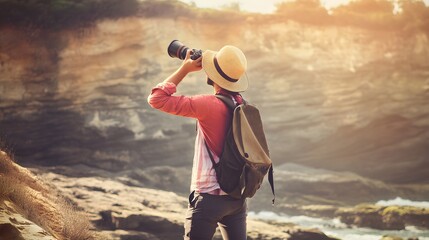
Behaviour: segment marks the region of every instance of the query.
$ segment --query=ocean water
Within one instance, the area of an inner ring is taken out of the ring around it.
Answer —
[[[383,235],[392,235],[401,237],[405,239],[413,237],[418,237],[419,240],[429,240],[429,230],[420,230],[413,226],[407,226],[405,230],[395,231],[380,230],[367,228],[349,227],[338,220],[340,219],[331,219],[317,218],[305,216],[292,216],[285,214],[266,211],[259,212],[249,212],[248,216],[253,219],[268,220],[280,222],[294,223],[300,226],[308,228],[316,228],[322,231],[327,235],[345,240],[380,240]],[[379,201],[375,204],[382,205],[400,205],[405,206],[428,207],[429,202],[419,202],[399,198]]]

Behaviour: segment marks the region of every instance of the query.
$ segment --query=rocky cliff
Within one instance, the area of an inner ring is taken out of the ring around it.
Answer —
[[[420,184],[429,182],[426,171],[429,153],[429,108],[428,35],[422,31],[403,32],[390,29],[378,30],[339,25],[315,25],[254,14],[228,13],[229,18],[217,21],[191,14],[151,15],[146,13],[112,20],[100,20],[91,27],[53,30],[2,25],[0,31],[0,135],[14,152],[18,162],[28,165],[85,165],[96,169],[78,173],[85,176],[100,171],[113,172],[127,178],[136,185],[144,185],[186,193],[188,186],[196,121],[189,119],[182,119],[155,111],[148,106],[146,99],[152,87],[166,77],[179,66],[180,60],[168,58],[166,47],[172,39],[179,39],[191,47],[216,50],[225,44],[239,45],[248,56],[250,88],[243,96],[259,107],[262,113],[272,156],[276,166],[291,162],[338,171],[349,171],[374,179],[392,183]],[[190,75],[179,87],[179,94],[211,93],[205,82],[204,73]],[[419,188],[411,194],[417,198],[422,198],[426,192]],[[396,193],[386,189],[386,197]]]

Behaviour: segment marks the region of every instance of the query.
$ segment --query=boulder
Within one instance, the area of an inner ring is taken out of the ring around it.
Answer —
[[[42,240],[57,240],[57,238],[47,231],[32,221],[28,219],[14,203],[8,200],[0,201],[0,239],[9,240],[35,240],[33,239]]]
[[[419,240],[419,238],[417,237],[412,237],[405,239],[402,238],[397,236],[391,235],[385,235],[379,240]]]
[[[353,208],[341,208],[335,212],[335,216],[339,217],[340,221],[349,225],[385,230],[403,230],[407,226],[413,226],[424,229],[429,229],[429,209],[407,206],[391,206],[363,205],[359,205]]]

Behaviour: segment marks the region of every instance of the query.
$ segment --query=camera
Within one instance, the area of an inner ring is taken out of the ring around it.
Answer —
[[[174,58],[178,58],[182,60],[184,60],[186,57],[187,50],[190,49],[184,45],[184,44],[177,40],[173,40],[169,45],[167,49],[167,51],[170,57]],[[202,56],[202,50],[196,49],[192,49],[190,58],[193,60],[195,60]]]

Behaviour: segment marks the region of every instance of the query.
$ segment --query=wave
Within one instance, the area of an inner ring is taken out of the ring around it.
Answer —
[[[387,200],[381,200],[377,202],[376,201],[376,205],[383,206],[409,206],[425,208],[429,208],[429,202],[427,201],[414,201],[406,199],[402,199],[401,197],[396,197],[395,199]]]
[[[305,216],[290,216],[282,213],[278,214],[270,211],[263,211],[259,212],[248,212],[249,219],[250,218],[268,221],[274,221],[286,223],[293,223],[305,228],[317,228],[326,234],[326,235],[346,240],[380,240],[383,235],[392,235],[404,238],[412,238],[418,237],[419,240],[429,240],[429,231],[425,230],[420,230],[413,227],[408,227],[404,230],[399,231],[389,230],[380,230],[367,228],[349,227],[345,224],[340,222],[339,219],[331,219],[317,218]]]

